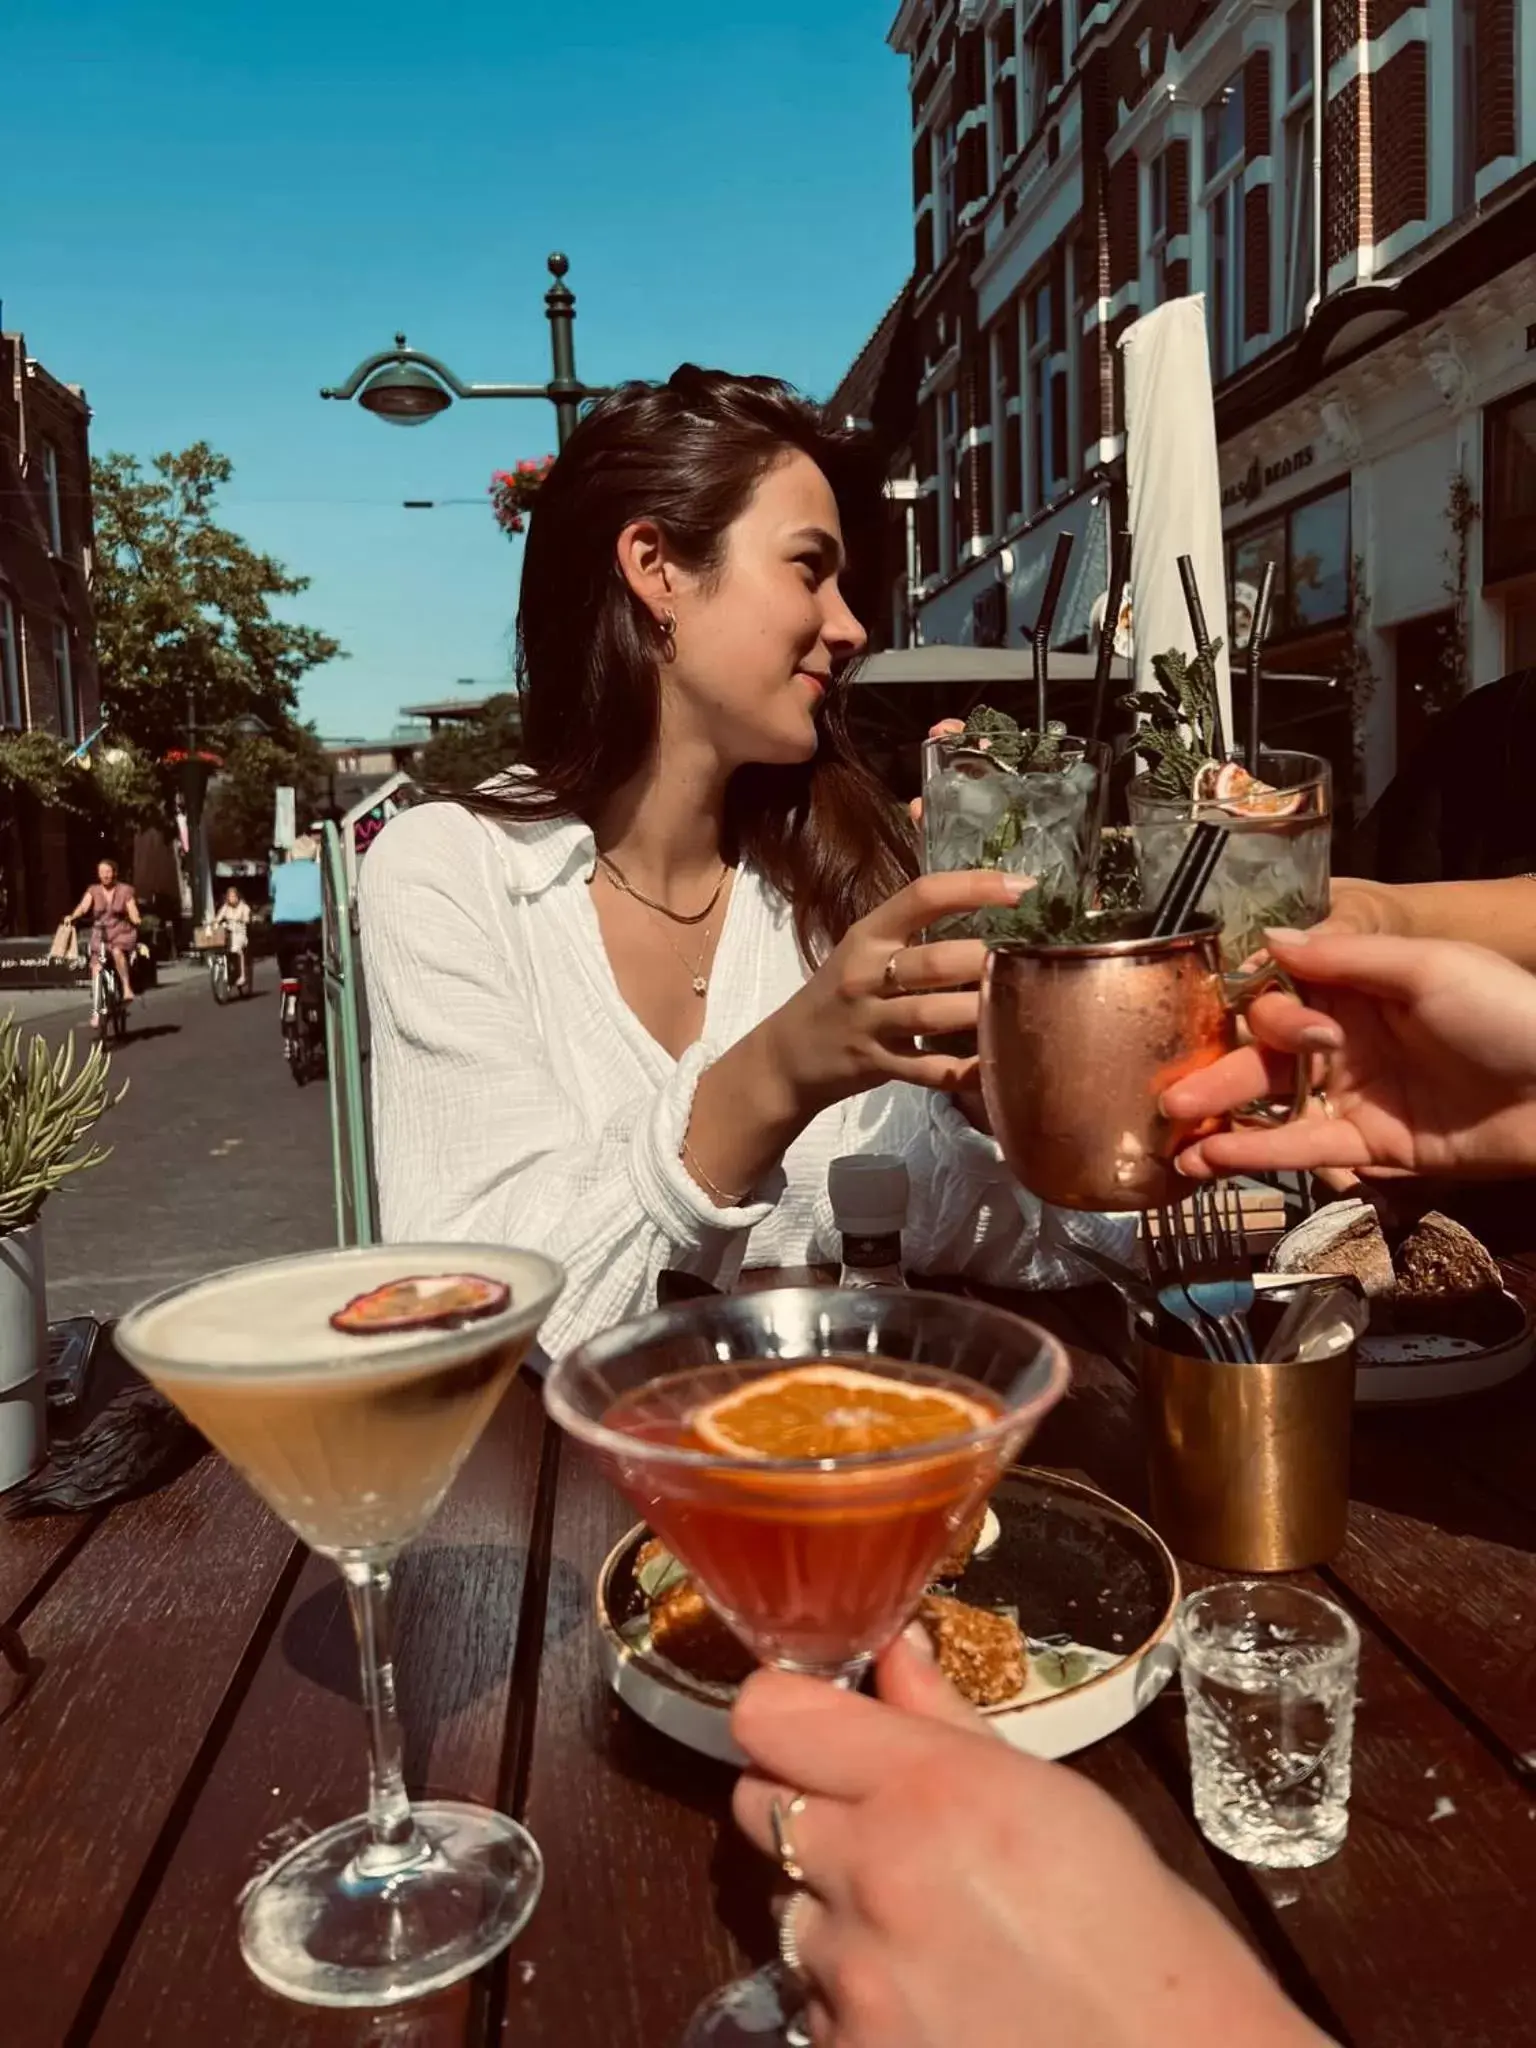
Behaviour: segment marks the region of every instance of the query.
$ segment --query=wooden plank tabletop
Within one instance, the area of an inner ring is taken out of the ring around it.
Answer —
[[[489,2048],[505,2039],[570,2048],[672,2048],[693,2005],[739,1969],[772,1953],[769,1873],[729,1826],[730,1774],[646,1729],[603,1686],[590,1607],[597,1566],[633,1516],[581,1456],[552,1438],[531,1381],[517,1382],[431,1529],[399,1567],[398,1659],[410,1788],[498,1803],[528,1819],[547,1858],[547,1887],[533,1922],[508,1955],[456,1990],[386,2015],[315,2011],[272,1998],[242,1968],[234,1905],[242,1884],[301,1834],[361,1807],[365,1772],[353,1646],[339,1584],[211,1454],[160,1493],[99,1515],[0,1524],[0,1619],[16,1623],[41,1670],[0,1724],[0,1977],[5,2048],[141,2048],[146,2041],[293,2048]],[[1364,1637],[1350,1840],[1338,1858],[1312,1872],[1253,1872],[1211,1851],[1192,1824],[1178,1692],[1072,1764],[1125,1804],[1169,1862],[1239,1928],[1318,2023],[1357,2048],[1514,2048],[1536,2041],[1536,1979],[1529,1964],[1529,1900],[1536,1895],[1536,1373],[1505,1390],[1433,1409],[1357,1413],[1349,1542],[1315,1581],[1352,1609]],[[1142,1461],[1119,1308],[1105,1290],[1005,1299],[1051,1326],[1073,1348],[1074,1388],[1031,1445],[1031,1461],[1083,1473],[1135,1508],[1144,1505]],[[1536,1294],[1536,1262],[1518,1261],[1511,1282]]]

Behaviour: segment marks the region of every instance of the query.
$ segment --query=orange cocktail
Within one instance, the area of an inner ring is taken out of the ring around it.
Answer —
[[[604,1466],[733,1629],[763,1662],[826,1676],[852,1676],[890,1641],[910,1616],[955,1532],[975,1510],[1067,1380],[1066,1356],[1051,1337],[1004,1311],[954,1297],[897,1291],[785,1290],[684,1305],[601,1337],[557,1366],[546,1385],[550,1412],[598,1453]]]

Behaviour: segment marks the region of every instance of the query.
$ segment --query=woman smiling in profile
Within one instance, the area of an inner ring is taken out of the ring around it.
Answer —
[[[845,724],[848,664],[866,638],[843,597],[844,520],[871,486],[860,443],[777,382],[683,368],[663,386],[626,385],[584,417],[542,487],[526,545],[519,610],[524,765],[472,799],[418,806],[390,822],[361,869],[362,935],[374,1016],[376,1137],[385,1236],[523,1242],[562,1260],[571,1282],[545,1333],[552,1351],[654,1304],[657,1274],[672,1266],[727,1285],[742,1265],[798,1265],[837,1256],[825,1184],[831,1158],[857,1149],[901,1154],[911,1176],[906,1258],[915,1269],[1048,1284],[1068,1274],[1041,1245],[1041,1214],[961,1107],[974,1076],[965,1062],[917,1050],[915,1040],[974,1028],[983,948],[978,942],[913,943],[939,917],[1015,899],[1021,885],[992,872],[918,879],[909,823],[852,752]]]

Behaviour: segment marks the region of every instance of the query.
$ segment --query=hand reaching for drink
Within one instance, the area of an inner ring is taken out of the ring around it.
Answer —
[[[1491,1177],[1536,1172],[1536,978],[1493,953],[1454,941],[1417,940],[1339,929],[1330,922],[1307,933],[1270,933],[1270,953],[1302,988],[1309,1009],[1283,995],[1262,997],[1248,1012],[1253,1041],[1166,1091],[1164,1111],[1180,1120],[1223,1116],[1284,1086],[1294,1057],[1314,1056],[1319,1090],[1305,1119],[1279,1128],[1234,1129],[1198,1139],[1179,1154],[1179,1169],[1197,1180],[1228,1173],[1347,1167],[1370,1178],[1409,1174],[1449,1177]]]

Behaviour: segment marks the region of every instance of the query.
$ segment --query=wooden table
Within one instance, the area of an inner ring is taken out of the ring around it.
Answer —
[[[730,1776],[643,1727],[603,1689],[589,1607],[596,1565],[631,1517],[588,1466],[545,1429],[535,1387],[515,1384],[433,1528],[400,1566],[400,1678],[411,1788],[492,1801],[528,1819],[548,1860],[547,1890],[529,1931],[479,1978],[416,2008],[361,2016],[305,2009],[268,1996],[245,1972],[236,1949],[234,1897],[249,1877],[291,1841],[361,1806],[364,1750],[351,1637],[335,1571],[309,1556],[215,1456],[159,1493],[98,1516],[0,1524],[0,1614],[17,1624],[41,1672],[0,1726],[0,2038],[8,2048],[331,2048],[671,2048],[700,1997],[772,1948],[766,1871],[725,1818]],[[1359,2048],[1521,2048],[1536,2032],[1536,1372],[1509,1389],[1433,1410],[1375,1412],[1358,1417],[1350,1542],[1319,1580],[1357,1615],[1364,1640],[1350,1840],[1339,1858],[1311,1872],[1254,1873],[1209,1851],[1191,1821],[1178,1692],[1074,1765],[1125,1803],[1173,1866],[1217,1904],[1322,2026]],[[1134,1506],[1141,1496],[1140,1454],[1108,1296],[1090,1291],[1017,1301],[1075,1346],[1075,1390],[1035,1440],[1037,1462],[1081,1470]],[[1536,1259],[1510,1277],[1536,1295]]]

